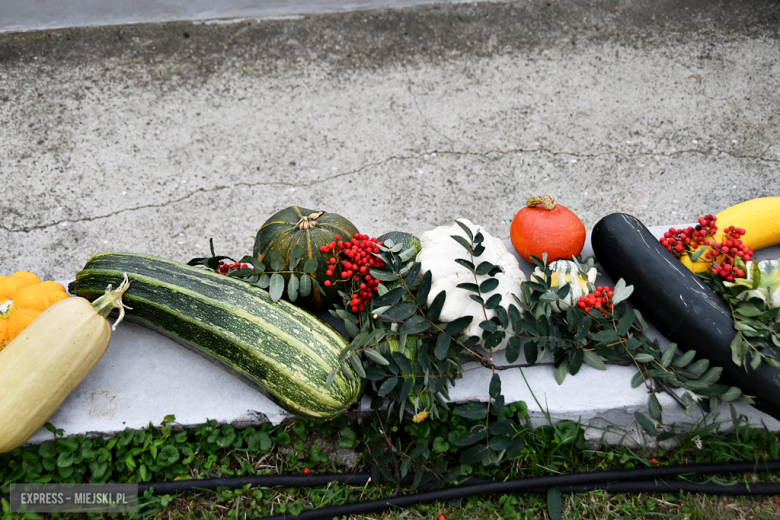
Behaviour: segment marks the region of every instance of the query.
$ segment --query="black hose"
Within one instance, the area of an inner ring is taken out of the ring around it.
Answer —
[[[669,492],[688,491],[709,494],[729,494],[752,495],[751,489],[759,485],[748,487],[741,485],[731,487],[708,484],[703,485],[684,481],[670,483],[640,482],[689,474],[703,475],[709,474],[780,471],[780,460],[767,462],[682,465],[574,474],[522,479],[465,486],[459,486],[435,491],[309,510],[296,516],[284,514],[261,518],[265,520],[322,520],[336,517],[383,512],[390,509],[410,507],[422,503],[441,502],[473,496],[514,493],[545,493],[551,488],[567,489],[570,493],[592,489],[606,489],[618,493],[618,485],[633,486],[626,491]],[[775,494],[780,492],[780,484],[766,484],[757,489],[762,492],[756,494]]]

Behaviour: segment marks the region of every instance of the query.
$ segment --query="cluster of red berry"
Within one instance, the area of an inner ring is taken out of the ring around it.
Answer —
[[[231,271],[239,269],[244,269],[248,268],[254,270],[254,267],[249,264],[234,262],[236,263],[231,263],[223,261],[220,261],[216,271],[218,274],[222,274],[226,275]]]
[[[742,242],[741,237],[747,232],[743,229],[730,226],[725,229],[722,241],[719,243],[712,238],[719,228],[715,225],[718,218],[710,214],[698,219],[698,225],[684,229],[678,229],[670,228],[660,241],[675,257],[679,258],[685,254],[689,255],[703,245],[712,247],[704,256],[709,263],[712,272],[729,281],[747,275],[742,268],[736,267],[735,263],[738,258],[745,262],[752,261],[753,250]]]
[[[707,215],[698,219],[698,224],[694,227],[689,227],[685,229],[680,229],[670,228],[663,236],[660,241],[663,246],[677,258],[696,250],[702,245],[707,246],[711,245],[711,240],[706,237],[713,237],[718,228],[715,224],[717,217],[711,215]]]
[[[730,226],[724,230],[724,236],[720,244],[713,241],[712,246],[712,250],[707,252],[705,255],[708,260],[718,262],[710,268],[713,273],[731,282],[736,278],[746,277],[746,273],[743,269],[736,266],[736,261],[738,258],[745,262],[752,261],[753,249],[743,244],[741,237],[747,232],[743,229]]]
[[[613,290],[606,286],[597,286],[595,293],[590,293],[585,296],[581,296],[576,304],[583,312],[588,313],[595,308],[599,310],[606,315],[608,311],[613,309],[614,307],[610,299],[613,295]]]
[[[333,276],[337,268],[339,269],[336,282],[343,282],[347,283],[345,292],[351,296],[348,306],[354,312],[363,312],[377,294],[377,288],[382,282],[372,277],[370,271],[372,267],[384,267],[386,263],[373,255],[379,252],[378,245],[385,245],[375,239],[363,234],[355,233],[350,241],[342,241],[339,235],[334,236],[335,241],[319,248],[322,253],[334,253],[329,260],[330,267],[326,272],[326,276]],[[324,285],[328,287],[335,283],[330,280],[325,280]]]

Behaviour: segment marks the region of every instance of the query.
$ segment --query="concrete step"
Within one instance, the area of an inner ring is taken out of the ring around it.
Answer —
[[[203,357],[179,344],[142,326],[125,322],[115,330],[108,352],[89,375],[66,400],[50,421],[67,434],[112,435],[127,428],[140,429],[151,423],[157,425],[168,415],[175,415],[177,423],[188,426],[201,424],[210,419],[239,426],[257,425],[267,421],[277,424],[293,417],[262,394]],[[594,441],[629,444],[642,442],[642,435],[637,429],[633,415],[636,410],[647,414],[647,393],[643,386],[632,390],[630,382],[636,371],[631,367],[609,366],[605,372],[584,365],[576,376],[568,376],[561,386],[556,384],[551,366],[539,366],[501,371],[502,387],[507,402],[526,401],[532,425],[538,426],[552,421],[571,420],[587,426],[586,437]],[[692,428],[705,422],[723,421],[725,429],[731,426],[731,414],[728,405],[721,405],[706,418],[699,414],[688,417],[669,395],[660,394],[659,399],[664,409],[664,423]],[[484,369],[467,371],[450,392],[451,400],[457,403],[487,399],[491,371]],[[735,409],[754,425],[780,432],[780,422],[750,406],[737,404]],[[758,258],[780,258],[780,246],[759,251]],[[39,443],[53,436],[43,427],[28,442]],[[664,346],[669,342],[652,327],[648,333]],[[494,362],[498,365],[507,364],[503,352],[496,352]],[[519,258],[521,266],[528,276],[533,270],[529,263]],[[593,256],[589,235],[582,255]],[[601,285],[615,285],[608,277],[600,277],[596,282]],[[668,226],[650,228],[656,236],[661,236]],[[364,399],[360,409],[368,411],[368,403]],[[323,318],[338,326],[329,315],[323,314]],[[508,250],[514,252],[511,243],[506,241]]]

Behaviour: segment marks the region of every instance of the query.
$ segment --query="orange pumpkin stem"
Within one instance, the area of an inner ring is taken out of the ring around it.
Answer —
[[[527,203],[527,207],[535,207],[540,204],[543,204],[544,209],[549,211],[553,210],[557,206],[553,195],[546,194],[542,196],[534,196],[528,199]]]

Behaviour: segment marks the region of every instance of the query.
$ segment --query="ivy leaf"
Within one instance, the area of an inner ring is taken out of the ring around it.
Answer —
[[[282,275],[278,273],[273,273],[270,278],[269,290],[270,296],[273,302],[278,302],[281,298],[283,294],[284,290],[284,279]]]

